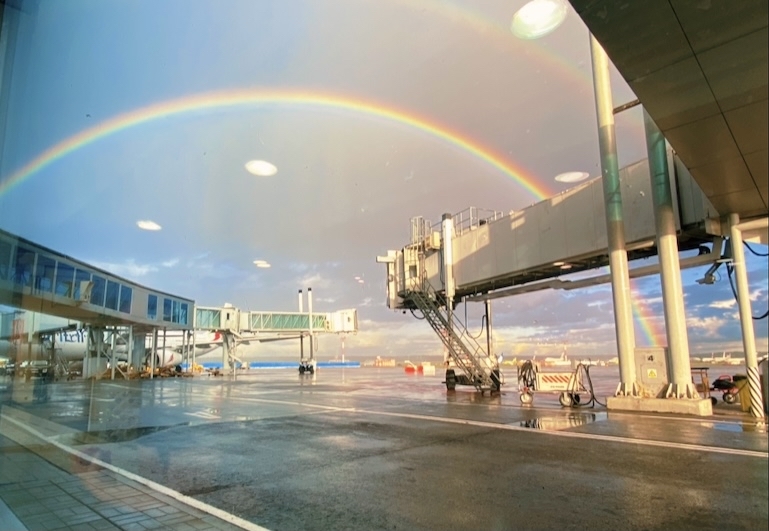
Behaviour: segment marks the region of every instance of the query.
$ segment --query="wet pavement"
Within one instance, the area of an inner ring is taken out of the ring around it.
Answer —
[[[13,438],[17,448],[32,449],[68,477],[80,478],[84,474],[76,465],[105,463],[108,473],[129,482],[132,474],[146,481],[141,487],[153,492],[152,485],[164,486],[180,500],[193,500],[268,529],[712,529],[765,529],[769,512],[767,433],[736,406],[719,403],[710,418],[611,412],[602,407],[561,409],[555,394],[536,394],[533,406],[522,406],[512,381],[497,395],[481,395],[466,387],[448,393],[439,376],[407,376],[398,369],[361,369],[320,370],[315,376],[300,376],[293,370],[252,371],[235,379],[206,377],[138,381],[66,382],[52,384],[34,393],[15,384],[3,404],[2,435]],[[594,370],[598,396],[610,394],[617,382]],[[0,498],[15,512],[2,489],[19,483],[0,469]],[[29,427],[46,440],[35,443],[23,428]]]

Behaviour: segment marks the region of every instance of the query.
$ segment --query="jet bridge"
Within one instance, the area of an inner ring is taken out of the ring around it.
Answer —
[[[555,287],[567,287],[569,282],[558,279],[561,275],[598,268],[609,264],[602,180],[597,178],[522,210],[507,213],[485,212],[472,208],[456,216],[445,215],[441,224],[434,225],[423,218],[412,218],[412,240],[400,250],[392,250],[376,260],[387,266],[387,306],[394,310],[420,310],[443,342],[452,361],[478,390],[499,388],[498,366],[488,346],[468,345],[462,324],[453,316],[453,308],[462,300],[478,300]],[[718,214],[684,166],[672,152],[668,152],[671,188],[679,250],[699,249],[700,256],[682,261],[682,267],[712,263],[721,256],[722,229]],[[629,261],[657,255],[655,224],[648,161],[643,160],[619,170],[625,221],[625,235]],[[652,266],[645,274],[657,272]]]

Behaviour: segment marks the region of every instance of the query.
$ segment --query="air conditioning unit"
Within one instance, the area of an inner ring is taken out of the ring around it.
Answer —
[[[79,290],[78,295],[75,300],[79,303],[90,303],[93,285],[93,281],[80,281],[79,286]]]

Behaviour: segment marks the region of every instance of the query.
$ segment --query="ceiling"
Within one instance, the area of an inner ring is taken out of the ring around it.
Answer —
[[[738,213],[742,219],[768,216],[767,102],[767,25],[769,2],[762,0],[725,1],[721,0],[569,0],[599,42],[720,214]]]

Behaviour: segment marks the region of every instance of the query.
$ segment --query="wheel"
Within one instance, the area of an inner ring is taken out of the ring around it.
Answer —
[[[725,403],[730,404],[734,404],[736,401],[736,395],[729,393],[724,393],[723,395],[723,399]]]
[[[581,399],[579,394],[574,393],[570,395],[574,404],[580,404]]]
[[[710,399],[712,406],[716,406],[717,402],[718,402],[716,398],[711,396]]]
[[[559,395],[559,400],[560,404],[564,407],[569,407],[573,404],[572,394],[566,393],[564,392]]]
[[[527,392],[522,392],[519,397],[522,404],[527,405],[531,404],[533,401],[533,395]]]
[[[455,371],[452,369],[447,369],[446,374],[446,384],[447,390],[455,390],[457,382]]]
[[[303,374],[305,371],[305,367],[302,365],[300,365],[299,368],[299,374]]]

